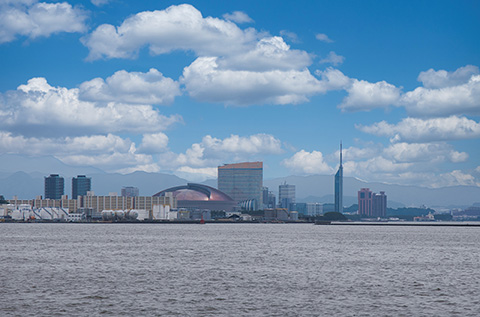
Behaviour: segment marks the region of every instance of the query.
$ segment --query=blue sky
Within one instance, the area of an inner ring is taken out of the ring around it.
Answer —
[[[480,4],[475,1],[196,1],[189,2],[104,0],[73,1],[0,0],[0,154],[13,154],[31,157],[51,155],[70,165],[90,165],[108,172],[169,172],[195,181],[216,176],[216,167],[224,163],[259,160],[264,161],[264,178],[292,175],[333,174],[338,165],[338,147],[341,139],[344,146],[344,173],[364,180],[435,187],[458,185],[480,186]]]

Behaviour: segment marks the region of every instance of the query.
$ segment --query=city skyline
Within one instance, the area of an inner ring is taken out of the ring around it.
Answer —
[[[479,7],[473,0],[456,3],[450,1],[385,3],[375,1],[301,2],[271,1],[234,3],[217,1],[163,2],[82,1],[50,2],[32,1],[0,2],[0,38],[2,74],[0,78],[0,155],[18,155],[26,158],[52,156],[71,166],[91,166],[110,173],[139,171],[169,173],[194,181],[215,178],[218,165],[247,161],[263,161],[265,179],[293,175],[333,175],[338,168],[338,143],[343,140],[343,176],[374,182],[432,187],[463,185],[480,186],[480,45],[476,39],[480,30]],[[51,17],[45,25],[45,16]]]

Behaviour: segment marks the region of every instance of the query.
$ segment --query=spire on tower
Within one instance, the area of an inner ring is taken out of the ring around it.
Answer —
[[[340,143],[340,167],[342,167],[342,140]]]

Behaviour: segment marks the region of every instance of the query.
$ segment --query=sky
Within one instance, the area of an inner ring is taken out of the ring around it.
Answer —
[[[92,166],[107,172],[128,173],[138,171],[170,173],[195,181],[216,177],[218,165],[245,161],[264,161],[264,178],[314,174],[332,175],[339,166],[339,142],[343,143],[344,175],[371,182],[438,187],[462,185],[480,186],[480,3],[476,1],[195,1],[188,2],[107,0],[73,1],[0,0],[0,156],[13,154],[31,158],[52,156],[71,166]]]

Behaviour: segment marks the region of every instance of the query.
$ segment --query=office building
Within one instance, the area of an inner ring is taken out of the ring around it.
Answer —
[[[249,200],[254,200],[254,209],[258,209],[262,208],[263,201],[262,197],[263,181],[263,162],[243,162],[245,163],[227,164],[218,167],[218,188],[220,191],[225,193],[238,203]]]
[[[334,191],[335,197],[335,201],[334,203],[335,207],[334,211],[337,212],[343,213],[343,175],[342,154],[342,143],[340,143],[340,163],[339,168],[336,174],[335,175],[335,186]]]
[[[362,188],[358,193],[358,214],[363,216],[370,217],[386,217],[387,201],[387,197],[383,191],[378,194],[374,193],[367,188]]]
[[[47,177],[46,176],[44,181],[45,199],[61,199],[64,194],[64,178],[59,176],[58,174],[51,174],[51,175]]]
[[[91,191],[91,178],[87,177],[84,175],[78,175],[77,177],[73,177],[72,180],[72,198],[75,199],[79,196],[83,196],[87,195],[87,191]]]
[[[285,182],[284,184],[279,185],[279,202],[280,208],[284,208],[288,210],[289,211],[295,209],[295,185],[290,185]]]
[[[271,191],[270,191],[268,187],[263,187],[262,192],[263,209],[271,208],[275,208],[276,206],[276,198],[275,194]]]
[[[121,192],[121,196],[126,197],[135,197],[139,196],[139,190],[137,187],[127,186],[126,187],[122,187]]]
[[[373,195],[372,208],[373,216],[376,217],[386,217],[387,205],[387,196],[386,196],[384,191],[382,191],[378,194],[374,193]]]

